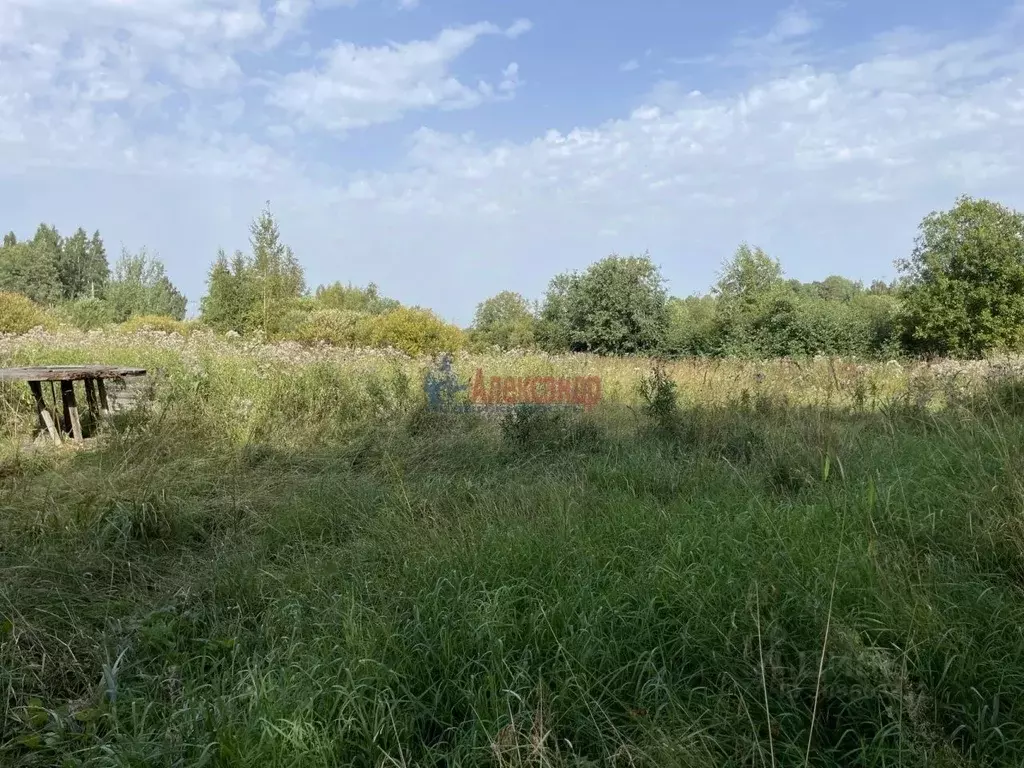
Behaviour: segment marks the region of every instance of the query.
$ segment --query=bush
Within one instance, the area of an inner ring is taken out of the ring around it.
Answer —
[[[337,346],[353,346],[359,344],[365,332],[361,324],[370,316],[365,313],[350,310],[324,309],[310,313],[303,323],[292,333],[288,334],[289,338],[308,344],[325,343]]]
[[[684,299],[674,298],[669,300],[668,309],[669,317],[664,346],[664,353],[674,356],[685,356],[692,355],[701,356],[717,354],[723,346],[723,329],[718,313],[718,308],[715,297],[710,296],[691,296]]]
[[[653,432],[658,436],[671,439],[680,437],[683,420],[677,397],[677,384],[670,376],[661,362],[657,361],[653,364],[650,374],[641,378],[637,383],[637,391],[641,399],[643,412],[650,420]]]
[[[504,291],[478,305],[473,325],[472,340],[476,346],[482,349],[495,346],[505,349],[514,349],[531,347],[535,339],[535,327],[536,321],[528,301],[519,294],[509,291]]]
[[[542,347],[553,351],[559,348],[603,354],[629,354],[652,351],[662,346],[668,321],[667,297],[661,272],[648,256],[624,257],[613,255],[593,264],[584,274],[559,275],[550,284],[536,329],[537,337]]]
[[[88,298],[65,304],[60,307],[59,313],[60,319],[72,326],[85,331],[96,329],[116,322],[114,307],[106,301],[94,298]]]
[[[124,332],[131,333],[144,330],[155,331],[160,331],[168,333],[175,333],[182,336],[187,336],[191,329],[188,323],[168,316],[158,315],[144,315],[130,318],[119,326]]]
[[[278,334],[285,339],[297,340],[299,332],[310,320],[314,307],[307,305],[304,300],[298,300],[293,308],[289,309],[282,314],[278,322]]]
[[[0,333],[9,333],[18,334],[25,333],[37,327],[51,327],[53,323],[52,319],[45,310],[23,295],[15,293],[0,293]]]
[[[445,322],[428,310],[403,307],[381,316],[365,318],[357,324],[358,341],[377,347],[392,347],[412,356],[437,354],[456,351],[465,347],[466,341],[465,335],[461,329]]]
[[[523,404],[510,409],[503,415],[500,426],[503,441],[507,447],[519,452],[526,450],[530,451],[593,450],[599,447],[604,437],[601,430],[595,422],[578,414],[561,410],[552,410],[542,406]]]

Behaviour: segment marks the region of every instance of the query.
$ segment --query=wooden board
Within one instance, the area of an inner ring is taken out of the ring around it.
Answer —
[[[73,381],[91,379],[121,379],[129,377],[146,376],[147,370],[138,368],[128,368],[100,365],[89,365],[85,366],[47,366],[0,369],[0,381],[23,381],[27,382],[60,381]]]

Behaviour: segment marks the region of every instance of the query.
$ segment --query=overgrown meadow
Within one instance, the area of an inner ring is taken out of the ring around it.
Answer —
[[[24,385],[0,384],[0,764],[16,766],[1018,766],[1024,758],[1024,361],[859,364],[845,360],[679,361],[505,353],[456,355],[454,367],[465,382],[480,368],[486,376],[601,376],[604,400],[591,412],[512,409],[494,414],[427,411],[423,380],[435,362],[391,352],[261,344],[206,334],[37,332],[0,339],[0,366],[99,362],[149,367],[152,401],[114,415],[84,450],[30,442],[36,417]]]

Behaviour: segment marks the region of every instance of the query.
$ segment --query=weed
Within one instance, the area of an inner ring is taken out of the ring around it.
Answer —
[[[4,445],[0,467],[0,765],[521,766],[1017,766],[1024,751],[1024,627],[1022,491],[1024,424],[1012,362],[858,365],[816,361],[683,361],[653,366],[636,360],[540,355],[454,357],[462,382],[477,366],[507,376],[601,375],[605,403],[587,413],[520,408],[496,418],[423,409],[424,359],[295,345],[245,345],[192,331],[186,336],[143,331],[133,336],[34,334],[0,341],[0,356],[12,364],[106,361],[165,369],[154,405],[106,423],[102,440],[89,451],[19,448],[36,424],[31,402],[19,388],[1,387]]]

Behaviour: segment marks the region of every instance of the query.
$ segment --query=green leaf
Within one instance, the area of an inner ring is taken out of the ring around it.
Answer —
[[[41,737],[37,734],[30,734],[17,737],[14,741],[14,743],[30,749],[38,749],[43,746]]]

